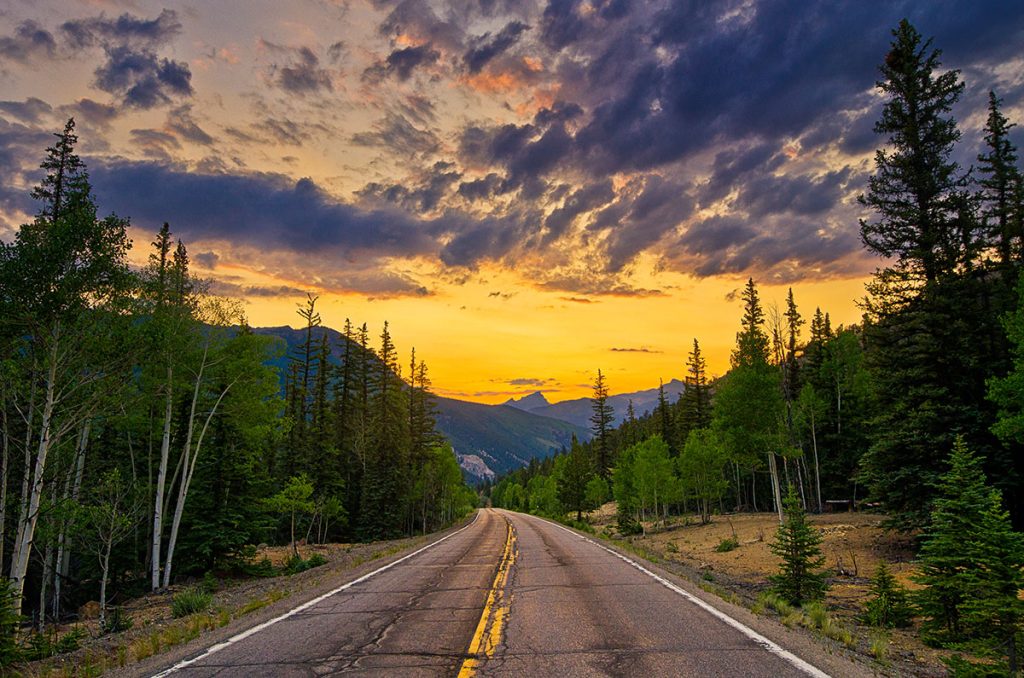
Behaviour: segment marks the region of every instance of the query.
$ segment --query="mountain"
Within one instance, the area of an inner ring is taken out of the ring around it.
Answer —
[[[437,398],[437,428],[450,440],[464,472],[477,479],[492,478],[508,471],[527,465],[531,459],[548,457],[563,447],[568,447],[574,434],[581,440],[589,440],[590,430],[563,421],[541,416],[504,405],[487,405],[446,398]]]
[[[518,399],[512,398],[505,402],[504,405],[528,412],[533,410],[549,406],[549,402],[541,392],[538,391]]]
[[[465,474],[472,480],[483,480],[528,464],[531,459],[547,457],[563,447],[568,447],[574,434],[582,441],[591,438],[588,428],[518,409],[514,406],[493,406],[437,397],[437,428],[451,443]],[[278,352],[268,363],[278,368],[283,389],[289,356],[305,339],[305,330],[285,327],[252,328],[255,334],[274,337],[278,340]],[[326,332],[331,346],[331,361],[338,365],[344,355],[342,334],[326,326],[313,330],[316,342]],[[542,394],[538,393],[519,400],[519,404],[526,402],[542,407],[549,404]]]
[[[589,430],[592,412],[592,402],[590,398],[579,398],[528,409],[529,413],[561,420]],[[637,418],[657,407],[659,389],[655,388],[636,392],[609,396],[608,402],[614,409],[614,426],[618,426],[626,417],[629,401],[632,400],[635,413]],[[685,389],[685,385],[681,380],[674,379],[663,385],[668,402],[675,402]],[[537,394],[532,394],[517,402],[521,403]]]

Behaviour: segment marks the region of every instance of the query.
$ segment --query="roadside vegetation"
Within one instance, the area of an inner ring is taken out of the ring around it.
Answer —
[[[965,152],[952,110],[966,90],[959,71],[943,67],[939,52],[905,20],[896,28],[876,86],[886,101],[874,130],[885,138],[859,201],[865,211],[859,227],[864,248],[882,258],[863,302],[864,318],[858,325],[833,327],[827,311],[815,309],[808,323],[791,288],[784,308],[764,308],[752,278],[739,293],[743,308],[728,373],[709,379],[697,338],[686,358],[686,390],[676,403],[662,395],[653,411],[637,416],[631,405],[618,426],[607,400],[609,384],[599,370],[594,385],[591,441],[574,443],[562,454],[512,473],[487,488],[495,505],[588,525],[589,529],[663,562],[696,563],[701,585],[869,655],[882,668],[897,660],[897,672],[934,670],[940,659],[954,675],[1018,675],[1023,555],[1020,527],[1024,526],[1024,375],[1024,184],[999,97],[993,91],[975,167],[963,168],[957,161]],[[840,526],[847,539],[866,529],[872,543],[837,545],[827,532]],[[744,528],[758,523],[755,540]]]

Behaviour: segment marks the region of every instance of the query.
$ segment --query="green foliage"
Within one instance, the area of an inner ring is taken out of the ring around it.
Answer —
[[[529,511],[534,514],[554,518],[560,518],[565,513],[564,508],[558,497],[557,482],[555,478],[550,476],[537,475],[530,480],[526,489],[529,503]]]
[[[775,540],[770,546],[772,553],[781,558],[782,562],[779,574],[770,577],[775,592],[795,606],[821,599],[827,588],[826,573],[817,571],[823,566],[825,560],[820,550],[821,536],[809,523],[794,487],[790,486],[784,501],[785,519],[777,531]]]
[[[21,658],[17,642],[17,632],[21,619],[15,612],[15,591],[11,582],[5,577],[0,577],[0,668],[7,666]]]
[[[604,504],[609,499],[611,495],[608,482],[598,476],[593,476],[587,483],[585,490],[585,499],[588,504],[594,508],[598,508]]]
[[[880,561],[871,583],[871,598],[867,601],[863,615],[863,620],[871,626],[884,628],[905,627],[910,625],[913,617],[913,609],[909,602],[906,590],[897,582],[884,561]]]
[[[119,606],[108,608],[107,615],[100,631],[105,634],[118,633],[128,630],[133,627],[134,622],[130,616]]]
[[[949,675],[953,678],[1006,678],[1012,675],[1006,663],[973,662],[960,655],[954,655],[949,657],[942,657],[941,661],[949,668]]]
[[[993,432],[1007,445],[1024,443],[1024,276],[1017,282],[1017,305],[1015,310],[1006,314],[1001,321],[1011,346],[1013,359],[1012,368],[1005,377],[993,377],[988,382],[988,398],[999,407],[997,419],[992,428]]]
[[[695,501],[703,523],[709,523],[714,506],[719,502],[728,486],[725,473],[729,460],[728,452],[721,436],[715,431],[707,429],[696,429],[691,431],[679,456],[676,460],[676,468],[681,479],[684,496]]]
[[[299,555],[294,555],[287,560],[282,571],[284,575],[294,575],[325,564],[328,562],[325,557],[320,554],[316,553],[306,559],[302,559]]]
[[[173,596],[171,610],[174,618],[179,618],[205,611],[210,605],[212,601],[212,595],[198,588],[189,588]]]
[[[588,495],[588,485],[596,478],[600,482],[601,475],[595,475],[592,463],[574,437],[568,453],[557,457],[555,464],[555,474],[558,498],[564,508],[569,512],[575,513],[577,522],[582,520],[582,512],[596,508],[599,504],[592,501]]]
[[[734,536],[724,538],[719,542],[715,548],[715,552],[729,552],[739,547],[739,540]]]

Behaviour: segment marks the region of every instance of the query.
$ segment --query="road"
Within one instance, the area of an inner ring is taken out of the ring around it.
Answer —
[[[867,670],[828,653],[817,644],[778,627],[767,632],[785,637],[791,653],[750,628],[774,626],[747,614],[744,624],[734,619],[745,611],[724,613],[688,592],[681,582],[569,530],[533,516],[489,509],[480,511],[472,524],[387,566],[219,644],[148,674],[193,678],[212,676],[318,676],[336,673],[408,676],[767,676],[773,677],[871,675]]]

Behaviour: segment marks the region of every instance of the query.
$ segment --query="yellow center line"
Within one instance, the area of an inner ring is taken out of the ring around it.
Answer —
[[[509,612],[509,602],[504,595],[504,589],[507,583],[510,570],[515,558],[514,546],[516,539],[512,523],[505,518],[507,527],[505,544],[497,572],[489,592],[480,618],[467,652],[458,674],[459,678],[469,678],[475,674],[476,670],[485,658],[491,658],[501,639],[501,632]]]

